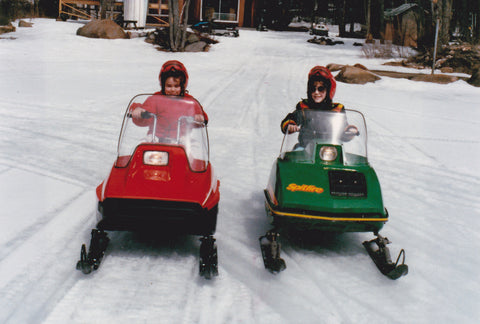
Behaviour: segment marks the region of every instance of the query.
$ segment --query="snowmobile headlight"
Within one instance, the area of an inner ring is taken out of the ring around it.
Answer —
[[[334,161],[337,157],[337,150],[335,147],[331,146],[322,146],[320,150],[320,157],[323,161],[330,162]]]
[[[169,157],[168,152],[156,151],[145,151],[143,157],[143,163],[147,165],[163,166],[168,165],[168,163]]]

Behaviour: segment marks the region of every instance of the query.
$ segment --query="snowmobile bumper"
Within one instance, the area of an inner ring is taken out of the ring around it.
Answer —
[[[98,204],[98,209],[102,218],[97,225],[97,228],[101,230],[120,230],[134,231],[138,230],[161,231],[175,232],[183,234],[202,235],[209,235],[215,233],[218,208],[218,204],[209,211],[197,203],[170,201],[133,199],[108,198]]]
[[[265,198],[266,196],[265,206],[267,214],[271,219],[272,225],[277,228],[294,228],[301,231],[315,230],[319,231],[338,232],[378,232],[388,220],[388,212],[384,215],[376,213],[332,213],[308,210],[304,209],[280,208],[274,205],[269,198],[268,192],[265,190]]]

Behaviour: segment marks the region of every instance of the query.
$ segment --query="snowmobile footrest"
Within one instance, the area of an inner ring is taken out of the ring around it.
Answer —
[[[84,274],[88,274],[92,272],[92,270],[97,270],[103,258],[104,254],[109,242],[109,239],[106,233],[102,230],[92,229],[91,235],[91,239],[89,249],[87,255],[85,243],[81,248],[80,259],[77,263],[76,268],[77,270],[81,270]]]
[[[205,236],[200,239],[201,243],[200,248],[199,273],[200,275],[206,279],[211,279],[215,276],[218,276],[218,260],[217,247],[215,243],[216,239],[211,235]]]
[[[88,262],[87,259],[86,247],[84,243],[81,248],[80,259],[77,263],[76,268],[78,270],[82,271],[82,273],[87,274],[91,273],[93,268],[93,265]]]
[[[280,257],[280,253],[281,245],[278,241],[279,233],[272,231],[268,231],[265,235],[260,237],[259,239],[263,260],[265,268],[272,273],[277,273],[282,271],[286,269],[286,264],[284,260]]]
[[[385,236],[385,238],[377,234],[377,238],[369,241],[362,242],[369,255],[381,273],[393,280],[397,279],[404,275],[408,274],[408,265],[405,264],[405,251],[402,249],[399,254],[395,263],[391,259],[389,250],[386,244],[389,244],[390,242]],[[402,256],[403,258],[400,264],[399,262]]]

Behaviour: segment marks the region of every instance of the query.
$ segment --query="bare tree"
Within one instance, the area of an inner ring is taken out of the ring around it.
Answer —
[[[452,14],[453,0],[432,0],[433,8],[433,13],[435,17],[439,24],[438,45],[445,45],[449,43],[450,37],[450,23],[452,19]]]
[[[170,46],[171,50],[175,52],[184,50],[187,36],[187,31],[188,11],[190,0],[184,0],[180,9],[179,0],[169,0],[169,25]]]
[[[107,11],[108,0],[100,0],[100,18],[102,19],[106,19],[106,15]]]

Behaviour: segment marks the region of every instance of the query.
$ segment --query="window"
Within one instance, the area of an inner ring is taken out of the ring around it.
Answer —
[[[230,22],[238,22],[238,10],[239,0],[204,0],[202,7],[202,20],[212,20]]]

